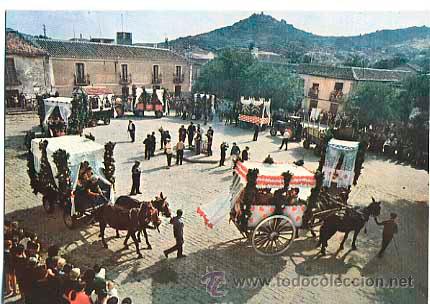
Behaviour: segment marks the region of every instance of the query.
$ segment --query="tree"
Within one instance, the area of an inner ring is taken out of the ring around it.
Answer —
[[[368,124],[377,123],[388,121],[395,121],[400,120],[402,108],[400,107],[399,96],[400,90],[389,84],[370,82],[366,82],[362,83],[359,83],[352,93],[349,96],[345,103],[345,109],[346,111],[359,119],[360,123]]]
[[[359,67],[368,67],[369,65],[369,60],[366,58],[362,56],[358,55],[354,55],[347,58],[347,59],[343,64],[344,66]]]
[[[376,62],[373,66],[373,68],[386,69],[392,69],[398,67],[407,63],[408,62],[407,58],[400,54],[397,54],[397,55],[391,58],[381,60]]]

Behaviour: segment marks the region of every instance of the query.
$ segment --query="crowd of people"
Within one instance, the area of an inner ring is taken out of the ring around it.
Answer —
[[[4,269],[3,288],[5,298],[19,296],[24,304],[51,304],[55,303],[62,304],[132,304],[131,297],[123,297],[122,302],[114,282],[108,279],[106,269],[97,264],[92,268],[83,270],[61,256],[59,247],[55,245],[43,248],[36,234],[21,227],[18,222],[5,221],[4,228]]]

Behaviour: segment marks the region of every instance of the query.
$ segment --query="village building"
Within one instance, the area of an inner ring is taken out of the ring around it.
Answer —
[[[303,108],[309,111],[313,108],[321,109],[320,111],[330,112],[334,114],[343,110],[344,103],[347,97],[358,83],[365,82],[396,83],[400,82],[411,74],[409,71],[389,70],[366,68],[329,66],[305,64],[301,64],[296,67],[296,71],[304,81],[304,91]]]
[[[70,96],[74,88],[80,86],[85,87],[89,86],[110,88],[115,94],[125,96],[134,95],[136,88],[140,87],[157,89],[164,88],[176,96],[180,96],[184,93],[190,92],[190,68],[186,59],[170,50],[166,49],[137,46],[131,45],[131,36],[126,33],[118,33],[117,44],[108,43],[58,40],[54,39],[33,38],[32,43],[49,54],[49,61],[52,68],[51,83],[60,96]]]
[[[5,103],[6,108],[25,108],[31,105],[29,101],[35,98],[37,94],[42,94],[51,91],[49,58],[46,51],[33,45],[20,33],[11,29],[6,29],[6,45],[5,76]]]

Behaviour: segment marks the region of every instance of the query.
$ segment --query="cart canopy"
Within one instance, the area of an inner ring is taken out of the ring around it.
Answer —
[[[66,125],[68,124],[68,118],[69,118],[71,114],[72,103],[73,98],[67,97],[50,97],[45,99],[44,100],[44,104],[45,116],[43,122],[44,126],[45,124],[46,126],[48,119],[56,107],[60,108],[59,109],[60,114]]]
[[[103,167],[104,146],[93,141],[77,135],[68,135],[70,136],[65,136],[50,138],[39,138],[31,140],[31,151],[34,156],[34,164],[36,172],[40,173],[41,153],[39,146],[40,142],[46,140],[48,141],[47,150],[47,154],[49,163],[54,177],[57,175],[57,169],[53,159],[53,154],[59,149],[65,150],[69,155],[69,167],[72,181],[73,189],[75,189],[78,177],[78,174],[81,162],[88,161],[94,172],[99,177],[106,183],[110,184],[105,177],[102,170]],[[54,178],[55,182],[58,187],[58,181]]]
[[[355,163],[360,142],[331,139],[328,144],[323,170],[324,176],[323,186],[330,187],[332,182],[336,182],[338,188],[348,187],[352,185],[354,175]]]

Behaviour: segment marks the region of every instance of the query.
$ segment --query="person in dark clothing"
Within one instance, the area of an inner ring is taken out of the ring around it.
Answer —
[[[186,139],[187,134],[187,130],[185,129],[184,125],[181,125],[180,129],[179,130],[179,140],[183,142],[184,144]]]
[[[151,157],[154,157],[155,155],[156,143],[156,139],[155,132],[152,132],[151,137],[151,154],[150,152]]]
[[[230,154],[232,158],[233,164],[233,169],[237,168],[236,167],[236,164],[240,156],[240,148],[235,144],[237,143],[233,143],[233,145],[231,149],[231,154]]]
[[[285,143],[285,150],[286,152],[288,148],[289,134],[288,132],[285,132],[283,137],[281,147],[279,149],[280,151],[283,147]]]
[[[385,250],[390,243],[394,236],[398,231],[398,227],[396,221],[397,217],[397,213],[391,213],[390,215],[390,219],[386,220],[382,222],[379,222],[375,216],[375,221],[377,225],[384,226],[383,231],[382,245],[377,257],[381,258],[382,257]]]
[[[195,151],[196,155],[199,155],[201,150],[201,144],[202,138],[201,133],[198,129],[195,139]]]
[[[191,149],[193,141],[194,135],[194,134],[196,131],[196,129],[194,125],[193,126],[193,122],[192,121],[188,127],[187,131],[188,135],[188,140],[189,148]]]
[[[164,141],[165,141],[164,137],[165,133],[162,127],[159,128],[160,136],[160,142],[161,146],[160,150],[163,150]]]
[[[135,161],[135,163],[132,168],[132,187],[130,195],[141,194],[140,189],[140,181],[141,171],[139,167],[140,163],[139,161]]]
[[[213,135],[211,135],[208,131],[207,138],[207,156],[212,156],[212,149],[213,139]]]
[[[167,259],[169,254],[175,251],[177,251],[177,258],[182,258],[186,256],[183,253],[183,246],[184,240],[183,235],[183,231],[184,223],[183,225],[182,215],[183,213],[181,209],[177,209],[177,216],[172,218],[170,222],[173,226],[173,232],[176,242],[175,246],[172,247],[164,251],[164,255],[165,255]]]
[[[143,143],[145,146],[145,160],[150,160],[151,154],[151,150],[152,144],[151,135],[149,134],[147,134],[147,138],[143,141]]]
[[[176,147],[176,165],[182,165],[184,152],[185,146],[185,145],[181,139],[177,144]]]
[[[244,162],[248,160],[249,160],[249,148],[250,147],[246,146],[245,150],[242,151],[242,155],[241,158],[242,162]]]
[[[128,131],[128,132],[130,136],[132,144],[134,141],[135,143],[135,129],[136,131],[134,123],[133,124],[132,120],[129,120]]]
[[[171,140],[171,136],[168,130],[164,131],[163,139],[164,143],[164,145],[165,147],[168,141],[170,142]]]
[[[219,166],[224,166],[224,164],[226,156],[226,152],[228,148],[228,144],[227,146],[226,142],[223,142],[220,147],[221,154],[221,158],[219,164]]]
[[[253,141],[257,141],[259,132],[260,130],[260,128],[258,124],[256,124],[254,128],[254,130]]]

